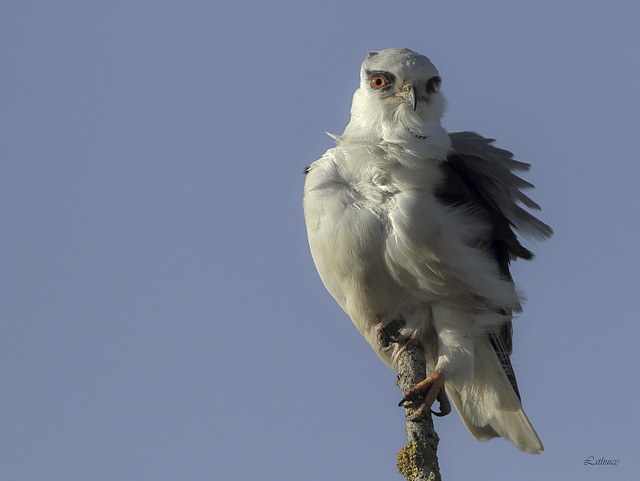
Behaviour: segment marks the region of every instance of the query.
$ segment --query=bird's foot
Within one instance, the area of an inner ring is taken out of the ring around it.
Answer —
[[[446,393],[444,375],[437,371],[434,371],[425,379],[406,391],[398,406],[403,406],[405,403],[414,401],[418,398],[424,396],[424,400],[421,406],[406,418],[411,421],[417,421],[423,418],[429,411],[439,417],[447,415],[451,412],[451,405]],[[439,412],[434,412],[431,408],[433,404],[437,399],[441,408]]]
[[[391,343],[398,343],[402,340],[398,330],[407,322],[404,319],[398,318],[386,324],[379,322],[376,326],[376,333],[378,340],[378,348],[382,351],[388,351],[391,347]]]

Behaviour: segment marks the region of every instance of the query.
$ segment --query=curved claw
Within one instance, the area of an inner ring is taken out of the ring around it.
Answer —
[[[432,414],[438,417],[442,417],[447,415],[451,413],[451,405],[447,395],[446,396],[446,391],[443,386],[437,396],[437,399],[440,406],[440,412],[436,412],[432,410],[431,411]]]
[[[416,411],[407,416],[408,421],[417,421],[423,418],[429,411],[439,417],[445,416],[451,412],[451,406],[445,390],[444,381],[444,376],[439,372],[435,371],[417,385],[406,391],[399,403],[400,407],[406,403],[412,401],[421,396],[425,396],[424,402]],[[431,408],[437,398],[440,406],[440,412],[434,412]]]

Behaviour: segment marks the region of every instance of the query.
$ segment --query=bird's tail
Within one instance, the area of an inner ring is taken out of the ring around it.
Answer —
[[[476,344],[474,378],[473,383],[460,386],[446,384],[447,392],[460,415],[466,427],[475,438],[481,441],[485,441],[495,437],[502,437],[509,441],[524,452],[535,454],[541,454],[544,449],[542,443],[528,418],[491,345],[488,341]]]

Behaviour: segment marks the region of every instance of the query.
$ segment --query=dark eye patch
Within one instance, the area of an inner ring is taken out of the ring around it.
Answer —
[[[427,81],[427,92],[431,93],[436,92],[438,91],[441,83],[441,78],[438,76],[434,76]]]
[[[380,90],[385,90],[391,87],[395,79],[393,75],[388,72],[382,71],[370,70],[366,70],[365,72],[368,78],[369,84],[373,89]]]

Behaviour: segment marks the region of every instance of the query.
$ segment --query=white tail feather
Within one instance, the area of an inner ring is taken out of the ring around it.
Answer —
[[[478,440],[485,441],[495,437],[502,437],[509,441],[524,452],[535,454],[541,454],[544,450],[543,445],[531,423],[525,413],[520,402],[502,369],[493,349],[488,341],[475,343],[475,358],[474,379],[472,383],[461,386],[455,386],[450,383],[446,385],[447,391],[469,432]]]

